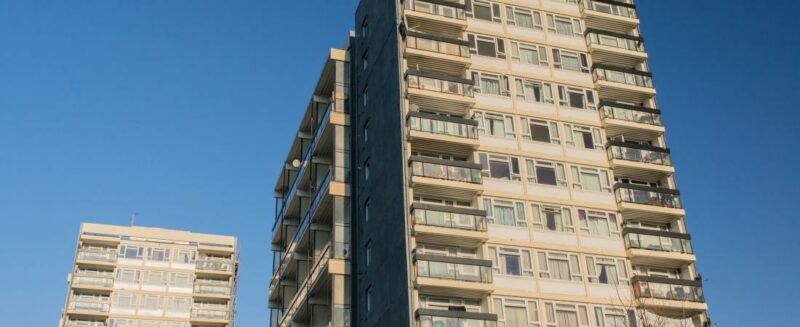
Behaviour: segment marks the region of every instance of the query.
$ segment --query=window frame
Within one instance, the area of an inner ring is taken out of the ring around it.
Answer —
[[[486,212],[486,220],[488,224],[510,227],[523,228],[527,229],[528,225],[527,216],[525,212],[525,206],[524,202],[511,200],[490,198],[484,197],[483,200],[483,208]],[[514,225],[499,223],[495,214],[497,211],[497,207],[501,207],[505,209],[510,209],[514,216],[513,219]]]
[[[583,38],[583,25],[580,20],[580,19],[568,16],[559,15],[551,14],[546,14],[547,21],[548,25],[548,32],[554,33],[559,35],[570,36],[578,38]],[[561,33],[558,29],[558,22],[568,22],[571,26],[570,28],[572,32],[571,34]]]
[[[538,11],[526,8],[518,7],[514,6],[506,5],[505,9],[506,11],[506,21],[508,25],[515,26],[520,28],[536,30],[543,31],[544,29],[541,13]],[[523,15],[530,15],[531,17],[532,27],[528,27],[517,25],[517,20],[518,22],[517,15],[521,13]]]
[[[614,267],[618,281],[619,281],[618,285],[625,285],[623,286],[631,285],[630,280],[630,273],[624,258],[617,258],[604,256],[584,255],[586,266],[587,264],[587,281],[592,284],[597,284],[614,285],[607,275],[607,282],[601,282],[600,278],[602,274],[600,271],[601,266],[607,267],[610,266]],[[606,264],[600,264],[601,261],[605,262]],[[607,264],[613,261],[613,265]]]
[[[567,188],[569,184],[566,173],[566,164],[558,162],[528,158],[529,159],[525,159],[525,164],[527,176],[527,183],[561,188]],[[540,183],[536,171],[537,168],[552,168],[553,170],[556,181],[556,185],[544,183]]]
[[[488,1],[482,0],[472,0],[472,6],[468,8],[467,17],[473,18],[479,20],[491,22],[496,23],[502,23],[502,17],[501,8],[500,4]],[[476,15],[475,6],[480,6],[488,9],[490,14],[490,19],[481,18]]]
[[[516,131],[515,120],[513,115],[499,113],[480,111],[473,111],[473,120],[478,122],[477,130],[479,135],[490,137],[516,139]],[[504,131],[503,135],[498,135],[494,134],[496,124],[496,120],[502,122]]]
[[[551,83],[530,79],[519,77],[515,77],[514,80],[515,89],[515,93],[517,100],[527,102],[534,103],[555,104],[555,100],[553,92],[553,86]],[[536,86],[541,88],[542,101],[536,101],[535,94],[533,99],[529,99],[525,93],[525,86],[532,86],[535,90]]]
[[[602,136],[602,131],[596,127],[591,127],[569,123],[564,123],[565,139],[566,139],[565,143],[568,147],[589,150],[604,150],[604,140]],[[586,142],[584,141],[585,135],[579,133],[588,133],[592,140],[593,146],[592,148],[586,147]],[[580,137],[584,147],[578,147],[576,140]]]
[[[579,225],[582,236],[599,237],[617,239],[621,239],[621,230],[618,216],[616,213],[583,208],[579,208],[577,211],[579,220]],[[597,220],[605,220],[609,235],[605,235],[593,234],[591,231],[590,224],[591,218],[595,218]]]
[[[596,96],[593,90],[563,85],[558,85],[557,88],[559,99],[559,106],[574,109],[591,110],[596,111],[597,109]],[[583,102],[583,106],[577,106],[573,105],[570,95],[579,93]]]
[[[478,56],[488,57],[492,58],[501,59],[505,60],[507,55],[506,50],[505,44],[505,40],[502,38],[491,36],[476,34],[472,33],[468,33],[467,38],[469,45],[469,49],[471,54]],[[490,43],[494,45],[493,49],[494,53],[493,55],[486,54],[482,54],[479,46],[479,42]]]
[[[588,74],[590,65],[587,54],[586,53],[567,50],[555,48],[552,48],[553,62],[554,68],[561,70],[577,72],[584,73]],[[578,70],[570,69],[566,68],[563,63],[563,57],[573,57],[577,60],[578,64]]]
[[[574,217],[572,216],[573,208],[565,206],[561,206],[538,203],[530,203],[530,208],[532,215],[532,225],[535,230],[546,232],[570,234],[575,234],[576,226],[575,227]],[[552,230],[548,228],[547,213],[551,213],[558,214],[558,217],[553,219],[557,221],[555,226],[561,226],[560,230]]]
[[[495,274],[531,278],[535,278],[533,255],[533,250],[526,248],[520,248],[501,246],[488,246],[487,249],[492,262],[492,268]],[[517,257],[519,275],[511,273],[507,270],[508,264],[507,257]]]
[[[511,53],[512,62],[528,65],[545,66],[549,66],[548,53],[546,46],[536,44],[517,41],[511,41]],[[537,62],[533,63],[525,62],[522,61],[522,57],[520,51],[522,49],[532,51],[536,53]]]
[[[590,326],[588,305],[582,304],[577,304],[546,301],[544,302],[545,322],[548,327],[553,327],[557,326],[556,316],[558,311],[565,311],[574,312],[577,320],[579,327],[588,327]]]
[[[580,265],[580,255],[576,253],[548,251],[541,251],[537,251],[537,261],[539,269],[538,278],[555,281],[582,283],[583,281],[583,274]],[[564,261],[567,263],[569,279],[554,278],[553,274],[555,269],[551,265],[551,261]]]
[[[559,123],[555,121],[546,120],[542,119],[525,117],[520,117],[520,123],[522,128],[520,133],[523,140],[539,143],[543,143],[561,145],[561,139]],[[541,127],[547,128],[548,136],[549,140],[547,141],[537,140],[533,139],[534,134],[533,131],[534,130],[533,125]]]
[[[502,74],[476,71],[472,71],[472,79],[474,82],[473,88],[473,92],[481,94],[490,96],[509,97],[511,96],[510,87],[510,82],[508,76]],[[498,93],[490,93],[486,92],[487,88],[483,87],[484,80],[492,80],[497,81],[498,85]]]
[[[572,176],[572,186],[574,190],[589,192],[611,193],[612,190],[610,180],[610,173],[607,169],[573,165],[570,168]],[[597,174],[600,181],[600,190],[592,190],[584,188],[583,177],[583,173],[592,174]]]
[[[519,162],[519,158],[505,155],[488,153],[480,153],[479,155],[481,166],[482,177],[501,180],[514,181],[518,182],[521,181],[521,172]],[[492,175],[492,162],[498,163],[503,162],[507,163],[509,175],[507,178],[503,177],[497,177]]]
[[[507,307],[516,308],[522,308],[525,312],[527,322],[524,326],[533,327],[540,327],[542,322],[540,314],[540,307],[538,301],[533,299],[523,299],[499,297],[493,297],[492,306],[494,313],[497,314],[498,319],[497,321],[499,325],[502,324],[507,325],[509,315],[507,311]]]

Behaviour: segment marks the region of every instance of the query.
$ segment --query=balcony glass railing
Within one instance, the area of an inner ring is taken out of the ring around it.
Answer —
[[[472,139],[477,139],[477,122],[465,119],[418,112],[411,112],[408,118],[408,125],[411,130],[418,131],[440,135],[444,135]]]
[[[451,181],[479,184],[482,182],[480,165],[468,162],[463,162],[413,156],[411,160],[412,172],[413,176],[425,177]]]
[[[636,144],[628,144],[621,142],[612,141],[608,143],[606,148],[610,159],[615,159],[667,166],[672,166],[669,150],[661,148]]]
[[[196,269],[200,270],[217,271],[223,271],[228,272],[232,271],[233,263],[231,259],[211,257],[205,257],[197,260],[196,265]]]
[[[405,0],[405,9],[425,13],[451,18],[466,20],[465,11],[465,5],[459,2],[446,0],[422,1],[418,0]]]
[[[636,276],[634,279],[634,291],[637,297],[642,298],[646,298],[681,301],[700,302],[705,302],[701,281],[685,280],[645,276]]]
[[[437,92],[471,97],[474,93],[472,80],[448,77],[443,74],[437,74],[414,71],[415,74],[407,74],[407,84],[408,88],[432,91]]]
[[[98,261],[109,262],[114,262],[117,260],[117,256],[116,249],[105,250],[93,248],[83,248],[78,251],[78,260]]]
[[[450,55],[468,58],[469,56],[470,58],[469,45],[466,41],[455,39],[451,39],[437,36],[414,32],[407,32],[406,45],[409,48]]]
[[[67,320],[65,327],[105,327],[107,326],[104,321],[92,320],[69,320],[68,322]]]
[[[688,234],[633,228],[626,228],[622,230],[625,237],[626,246],[631,249],[639,249],[666,252],[692,254],[690,238]]]
[[[228,320],[229,312],[227,309],[219,309],[201,308],[196,309],[192,309],[191,314],[191,318],[209,319],[216,320]]]
[[[109,287],[113,286],[114,280],[113,276],[102,276],[83,274],[76,274],[72,281],[74,285],[90,286],[105,287]]]
[[[662,126],[661,115],[659,110],[631,105],[605,101],[601,101],[601,107],[604,118],[615,119],[632,122],[658,126]]]
[[[681,208],[681,204],[678,190],[676,190],[644,186],[622,183],[617,183],[615,186],[615,193],[618,202],[622,202],[670,208]]]
[[[494,314],[479,313],[460,311],[450,310],[418,309],[416,315],[419,327],[497,327],[497,316]]]
[[[426,204],[416,203],[412,205],[412,212],[416,225],[420,225],[472,231],[486,232],[487,228],[485,215],[485,211],[473,209],[432,205]]]
[[[480,283],[492,283],[492,272],[491,261],[486,260],[451,257],[417,254],[415,256],[418,277],[442,279]]]
[[[581,7],[584,10],[589,10],[612,15],[630,18],[637,18],[635,6],[626,2],[609,0],[582,0]]]
[[[70,302],[69,307],[70,310],[82,311],[101,312],[109,312],[109,305],[108,301],[98,301],[78,300],[74,300]]]
[[[219,285],[212,283],[208,283],[197,281],[194,286],[194,292],[198,294],[217,295],[231,295],[231,287],[226,285]]]
[[[588,44],[606,46],[620,49],[640,52],[644,52],[643,42],[642,38],[624,34],[594,29],[586,29],[586,40]]]
[[[609,65],[595,64],[593,67],[593,76],[595,81],[607,81],[634,86],[649,88],[653,88],[652,77],[650,73],[622,67],[618,67]]]

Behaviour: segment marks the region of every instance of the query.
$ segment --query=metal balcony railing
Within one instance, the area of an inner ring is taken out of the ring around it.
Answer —
[[[651,125],[658,126],[663,126],[661,119],[661,115],[660,110],[638,106],[614,102],[613,101],[601,100],[600,105],[604,118],[621,120],[626,121]]]
[[[587,10],[629,18],[637,18],[636,10],[634,5],[626,2],[609,0],[582,0],[581,5],[581,10]]]
[[[443,93],[470,97],[474,95],[474,82],[471,80],[440,73],[419,71],[413,69],[409,69],[406,75],[407,87],[411,89],[417,89]]]
[[[416,225],[439,227],[462,230],[483,232],[487,231],[486,212],[483,210],[419,203],[412,203],[411,208],[412,213]]]
[[[444,17],[465,20],[466,18],[465,11],[466,7],[462,2],[443,0],[427,0],[423,1],[419,0],[405,0],[405,9]]]
[[[653,88],[652,75],[651,73],[628,68],[605,64],[594,64],[592,68],[592,73],[595,81],[606,81],[628,85],[649,88]]]
[[[467,58],[470,58],[469,45],[468,41],[428,34],[408,30],[406,40],[406,46],[409,48],[427,51]]]
[[[685,234],[672,232],[635,228],[625,227],[623,231],[626,246],[630,249],[639,249],[664,252],[691,254],[693,253],[690,240],[691,240],[690,234]]]
[[[645,186],[625,183],[617,183],[614,187],[617,200],[619,202],[631,203],[669,208],[681,208],[681,204],[678,190]]]
[[[469,139],[478,139],[477,128],[477,121],[466,119],[419,112],[412,112],[408,114],[408,125],[411,130],[424,132],[434,134],[459,137]]]
[[[619,33],[597,29],[586,29],[585,34],[587,43],[591,45],[599,45],[639,52],[644,52],[643,38],[620,33]]]
[[[653,164],[667,166],[672,166],[671,158],[669,149],[632,143],[628,143],[619,141],[609,141],[606,146],[606,149],[610,159],[623,160],[649,164]]]
[[[482,181],[480,164],[469,162],[447,160],[417,156],[411,156],[410,163],[413,176],[425,177],[438,179],[476,184],[480,184]]]
[[[492,264],[491,260],[476,259],[444,256],[423,254],[415,253],[414,258],[416,267],[417,277],[422,277],[451,280],[480,283],[492,283]]]
[[[416,317],[419,327],[457,326],[480,327],[497,327],[497,315],[488,313],[470,312],[459,310],[449,310],[427,309],[420,308],[416,312]]]
[[[634,287],[634,293],[639,298],[646,298],[668,300],[698,302],[705,302],[702,286],[702,281],[698,280],[686,280],[649,276],[634,276],[632,280]]]
[[[81,260],[97,261],[110,262],[114,262],[117,260],[117,256],[116,249],[105,250],[93,248],[82,248],[78,250],[78,259]]]

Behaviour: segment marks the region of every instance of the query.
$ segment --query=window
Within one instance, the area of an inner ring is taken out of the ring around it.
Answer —
[[[586,54],[569,51],[558,49],[552,49],[554,65],[555,68],[565,70],[587,73],[589,72],[588,64],[588,60]]]
[[[500,38],[472,34],[468,34],[468,39],[470,46],[470,53],[479,55],[480,56],[485,56],[502,59],[506,58],[504,39]]]
[[[588,275],[588,279],[590,283],[594,283],[616,285],[629,285],[628,274],[625,260],[605,257],[589,256],[585,256],[586,260]]]
[[[112,305],[115,307],[122,308],[136,308],[137,298],[135,294],[125,293],[113,293]]]
[[[190,264],[195,263],[196,257],[196,252],[192,250],[179,249],[174,251],[173,262],[180,263],[185,263]]]
[[[424,308],[442,310],[450,310],[454,307],[459,307],[467,312],[482,312],[481,300],[464,299],[456,298],[448,298],[425,296],[420,296],[421,306]],[[438,324],[432,325],[438,327]]]
[[[136,320],[126,319],[113,318],[109,320],[109,327],[136,327]]]
[[[547,326],[568,327],[589,327],[588,308],[584,305],[579,305],[545,302],[545,313]]]
[[[147,255],[148,260],[153,261],[157,261],[164,262],[169,261],[170,254],[170,250],[169,249],[161,248],[148,248],[148,257]]]
[[[519,162],[517,158],[500,155],[481,153],[480,156],[480,160],[482,167],[482,176],[491,178],[507,180],[519,181],[521,180],[520,175]]]
[[[530,159],[526,159],[526,163],[528,182],[533,184],[548,185],[562,187],[567,187],[567,182],[565,170],[565,165],[561,163],[557,163],[546,161]]]
[[[575,231],[573,221],[571,214],[571,209],[567,207],[563,207],[535,204],[531,204],[532,220],[534,229],[555,232],[574,233]]]
[[[491,224],[502,225],[516,227],[527,227],[524,205],[522,202],[515,202],[503,200],[484,198],[484,209],[486,213],[487,222]]]
[[[367,199],[364,204],[364,221],[367,222],[369,221],[369,205],[370,199]]]
[[[500,4],[491,3],[486,1],[474,0],[472,6],[472,16],[477,19],[495,22],[501,22]]]
[[[571,254],[552,252],[544,252],[540,251],[538,254],[540,278],[547,279],[570,281],[582,281],[579,256],[576,254]]]
[[[121,258],[130,259],[143,259],[144,248],[142,247],[127,245],[121,245],[119,254]]]
[[[560,144],[560,137],[558,127],[558,123],[551,121],[539,120],[537,119],[521,118],[522,128],[522,138],[526,140],[556,144]]]
[[[166,307],[168,311],[175,312],[186,312],[190,311],[192,298],[186,297],[167,297],[165,303],[166,301]]]
[[[546,47],[542,46],[513,41],[511,42],[512,50],[512,61],[525,64],[538,65],[547,65],[547,52]]]
[[[592,149],[603,150],[602,138],[599,128],[592,128],[583,126],[568,124],[564,124],[566,140],[566,144],[571,147],[575,147],[585,149]]]
[[[483,94],[509,97],[510,95],[509,81],[507,76],[496,74],[481,72],[473,72],[472,76],[475,83],[474,87],[474,91]]]
[[[365,17],[362,22],[361,27],[361,33],[362,39],[366,39],[368,36],[369,31],[369,27],[367,17]]]
[[[601,192],[611,192],[611,189],[608,170],[603,169],[599,169],[586,167],[572,166],[573,188],[579,190]]]
[[[140,309],[155,310],[161,309],[162,305],[161,304],[161,296],[153,295],[142,295],[140,299]]]
[[[541,327],[539,316],[538,303],[535,301],[530,301],[498,298],[494,297],[494,312],[497,313],[499,325],[507,327]]]
[[[595,313],[597,326],[606,327],[617,327],[636,326],[636,314],[633,310],[629,310],[627,315],[625,309],[615,308],[611,308],[595,307]]]
[[[140,322],[139,320],[139,326],[137,327],[161,327],[161,321],[153,320],[141,320]]]
[[[363,127],[363,131],[364,143],[366,143],[368,142],[368,138],[369,132],[368,134],[369,128],[369,120],[368,120],[364,123]]]
[[[170,273],[170,286],[175,287],[192,287],[193,283],[194,276],[188,273]]]
[[[365,51],[364,55],[362,57],[362,68],[365,72],[368,68],[368,52]]]
[[[365,109],[368,104],[368,86],[365,86],[363,90],[362,95],[363,107],[364,105]]]
[[[538,12],[527,9],[508,6],[506,6],[507,23],[510,25],[528,29],[543,30],[541,14]]]
[[[477,250],[473,248],[465,248],[452,246],[432,245],[434,244],[417,243],[417,252],[421,254],[427,254],[443,256],[466,258],[477,258]]]
[[[534,277],[531,255],[531,251],[526,249],[521,249],[489,246],[488,248],[491,259],[493,263],[493,268],[496,273],[505,275]]]
[[[117,282],[138,284],[140,280],[140,271],[133,269],[118,269],[116,279]]]
[[[143,284],[147,285],[160,286],[165,286],[167,279],[166,272],[160,271],[145,271],[142,275],[142,280]]]
[[[370,240],[368,240],[365,245],[365,251],[366,265],[369,266],[371,262],[371,251],[372,241]]]
[[[570,36],[583,37],[581,23],[579,19],[562,16],[555,15],[551,14],[547,14],[548,26],[548,30],[557,34],[565,35]]]
[[[486,135],[503,138],[515,138],[515,129],[513,116],[491,113],[486,113],[478,111],[473,113],[474,120],[478,121],[478,131],[480,135]]]
[[[616,214],[584,209],[579,209],[578,213],[582,235],[598,236],[612,238],[620,238],[620,229]]]
[[[371,285],[367,287],[366,292],[366,307],[368,312],[370,312],[372,309],[372,285]]]
[[[369,180],[370,172],[369,170],[370,166],[370,160],[368,157],[363,164],[364,172],[364,179],[365,181]]]
[[[516,93],[517,99],[522,101],[554,104],[552,86],[548,83],[544,83],[537,81],[519,78],[515,78]]]
[[[562,86],[558,86],[558,90],[560,99],[560,105],[563,106],[580,109],[585,109],[596,110],[595,99],[593,91],[586,89],[586,90],[577,88]]]

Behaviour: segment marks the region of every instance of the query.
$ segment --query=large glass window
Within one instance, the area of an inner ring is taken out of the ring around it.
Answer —
[[[606,257],[592,256],[585,256],[586,261],[588,278],[590,283],[617,285],[630,285],[629,278],[625,260]]]
[[[472,73],[473,81],[475,80],[474,91],[481,94],[500,96],[506,97],[510,96],[509,81],[507,76],[496,74],[476,71]]]
[[[502,275],[523,276],[533,277],[533,269],[531,255],[531,250],[523,249],[489,246],[489,254],[492,259],[494,272]]]
[[[614,238],[621,238],[620,229],[616,214],[592,210],[579,209],[578,214],[580,222],[581,232],[584,235],[596,236]]]
[[[511,42],[512,50],[512,61],[525,64],[536,65],[547,65],[547,49],[543,46],[513,41]]]
[[[551,84],[522,78],[515,78],[516,96],[519,101],[543,103],[554,104],[553,96],[553,92]]]
[[[543,30],[541,14],[539,12],[528,9],[509,6],[506,6],[507,23],[512,26],[515,26],[523,28],[538,30]]]
[[[504,40],[501,38],[471,34],[468,34],[468,39],[470,46],[470,53],[481,56],[485,56],[502,59],[506,59],[505,45]]]
[[[566,144],[571,147],[586,149],[594,149],[603,150],[603,141],[599,127],[598,128],[569,124],[564,124],[566,141]]]
[[[520,175],[519,162],[518,158],[492,154],[482,153],[479,155],[482,168],[482,176],[491,178],[507,180],[520,181],[521,179]]]
[[[526,164],[528,181],[529,183],[562,187],[567,187],[567,182],[564,164],[547,161],[530,159],[526,159]]]
[[[148,260],[153,261],[160,261],[162,262],[169,261],[170,255],[170,251],[169,249],[161,248],[148,248]]]
[[[482,20],[497,22],[501,22],[500,5],[495,3],[487,2],[489,1],[474,0],[472,3],[472,13],[474,18]]]
[[[133,269],[117,269],[116,282],[129,283],[133,283],[138,284],[140,281],[140,271]]]
[[[572,254],[553,252],[547,252],[539,251],[538,254],[540,278],[544,279],[548,279],[568,281],[582,281],[579,256],[576,254]]]
[[[493,224],[509,226],[523,227],[527,226],[524,204],[518,201],[516,202],[512,201],[484,198],[484,209],[486,212],[488,223]]]
[[[547,14],[548,26],[548,30],[557,34],[565,35],[570,36],[582,37],[582,31],[580,19],[550,14]]]
[[[170,286],[175,287],[190,287],[193,285],[194,275],[187,273],[170,273]]]
[[[147,285],[158,286],[165,286],[167,279],[166,272],[162,271],[145,271],[142,278],[143,284]]]
[[[610,193],[611,189],[608,170],[603,169],[591,168],[587,167],[573,166],[571,167],[573,178],[573,188],[577,190],[600,192],[606,192]]]
[[[556,144],[560,144],[560,136],[557,122],[528,118],[521,118],[522,126],[522,135],[523,139],[540,142]]]
[[[554,65],[555,68],[560,69],[579,72],[585,73],[589,73],[589,66],[588,59],[585,53],[579,53],[565,50],[557,49],[552,49]]]
[[[513,116],[500,114],[476,111],[473,115],[474,119],[478,122],[478,130],[480,135],[487,135],[504,138],[515,138],[515,126]]]
[[[592,90],[565,86],[558,86],[558,91],[560,100],[559,103],[561,106],[579,109],[597,110],[594,93]]]
[[[546,322],[548,327],[579,327],[589,326],[588,308],[584,305],[578,305],[562,303],[545,302],[545,310]]]
[[[501,298],[495,297],[493,301],[494,305],[494,311],[497,315],[499,325],[507,327],[539,327],[541,326],[540,322],[538,304],[536,301],[511,299]]]
[[[136,308],[137,302],[137,297],[135,294],[125,293],[113,293],[112,306],[119,308]]]
[[[532,218],[534,229],[539,230],[545,230],[554,232],[575,233],[573,219],[571,215],[572,210],[567,207],[562,207],[537,204],[531,204]]]
[[[130,259],[143,259],[144,248],[143,247],[127,245],[121,245],[119,254],[121,258]]]

